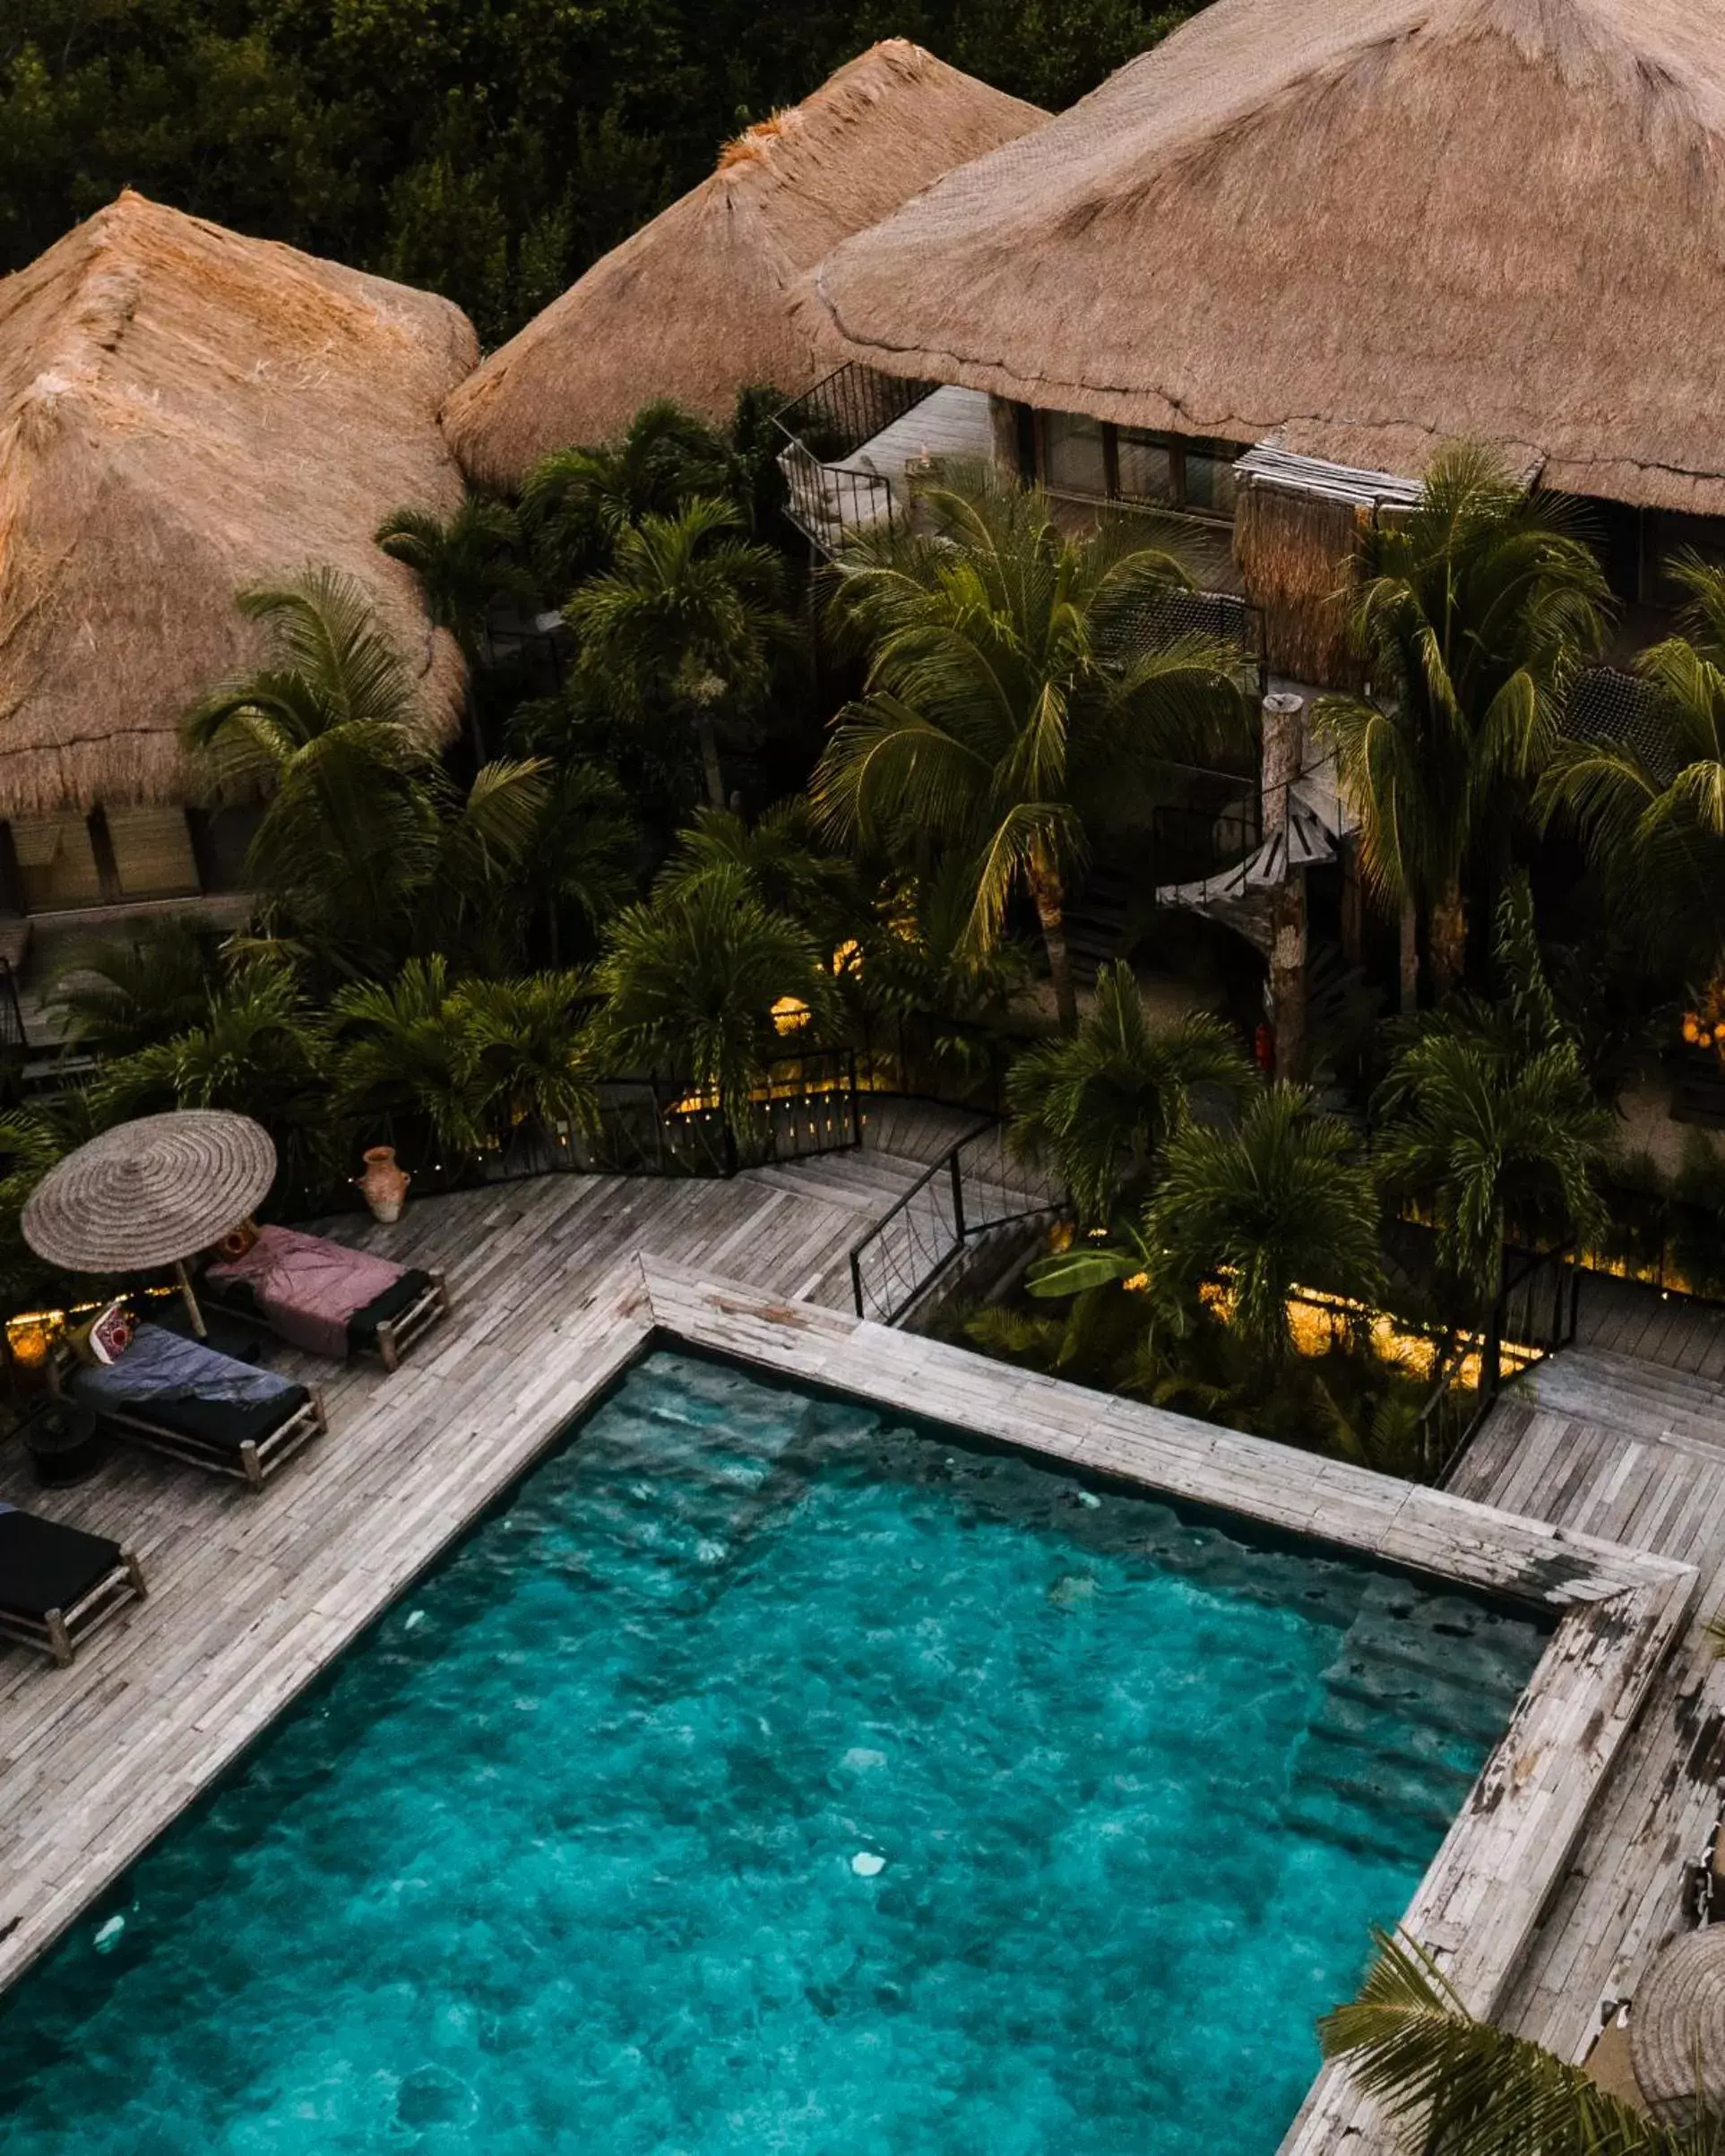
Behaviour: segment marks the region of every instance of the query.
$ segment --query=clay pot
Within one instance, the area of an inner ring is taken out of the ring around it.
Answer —
[[[411,1177],[396,1164],[394,1147],[383,1144],[367,1149],[362,1156],[367,1165],[365,1174],[355,1180],[375,1219],[384,1224],[398,1220]]]

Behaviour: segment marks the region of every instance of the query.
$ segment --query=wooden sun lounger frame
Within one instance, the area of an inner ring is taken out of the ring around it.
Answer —
[[[91,1590],[68,1608],[49,1609],[39,1616],[0,1606],[0,1635],[47,1653],[59,1667],[70,1666],[79,1647],[123,1607],[145,1598],[148,1591],[141,1565],[132,1549],[123,1545],[116,1563]]]
[[[378,1323],[374,1341],[359,1351],[375,1354],[386,1371],[393,1372],[418,1341],[447,1315],[452,1305],[445,1274],[441,1272],[430,1272],[426,1288],[399,1316]],[[219,1288],[203,1280],[198,1284],[199,1296],[207,1306],[228,1315],[271,1330],[270,1322],[254,1303],[224,1298]]]
[[[451,1303],[445,1274],[439,1271],[428,1273],[428,1284],[410,1306],[396,1318],[380,1322],[376,1329],[376,1352],[386,1371],[393,1372],[418,1339],[449,1315]]]
[[[261,1490],[267,1479],[313,1439],[327,1431],[327,1419],[321,1393],[312,1388],[309,1398],[265,1436],[232,1447],[191,1436],[151,1420],[137,1408],[116,1409],[105,1404],[94,1411],[119,1436],[186,1463],[240,1479],[254,1492]]]

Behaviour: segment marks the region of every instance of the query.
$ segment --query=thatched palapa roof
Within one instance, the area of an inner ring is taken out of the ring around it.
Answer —
[[[371,535],[387,512],[405,504],[447,511],[461,499],[461,480],[436,422],[439,402],[478,357],[471,326],[451,303],[277,245],[243,237],[127,192],[0,286],[0,815],[195,798],[176,736],[180,711],[219,677],[262,655],[258,630],[236,611],[235,591],[326,561],[375,591],[384,625],[425,677],[429,716],[454,721],[461,669],[453,642],[427,624],[414,576],[380,554]]]
[[[1043,124],[1048,116],[953,68],[907,39],[880,42],[841,69],[803,102],[755,126],[726,148],[712,175],[595,264],[454,392],[444,413],[448,436],[470,475],[487,484],[514,486],[545,453],[621,432],[645,401],[667,396],[715,420],[729,417],[738,389],[766,382],[794,394],[842,360],[835,341],[821,322],[793,318],[798,278],[843,237],[887,215],[939,174]]]
[[[1494,441],[1564,489],[1690,512],[1725,512],[1725,0],[1220,0],[1043,130],[948,176],[893,217],[838,247],[813,279],[823,313],[855,352],[884,367],[1127,424],[1252,443],[1280,430],[1287,447],[1352,465],[1417,472],[1442,438],[1467,435]]]

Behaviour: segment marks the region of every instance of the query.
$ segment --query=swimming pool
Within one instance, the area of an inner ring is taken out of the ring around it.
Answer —
[[[1536,1662],[1546,1637],[1534,1622],[1313,1547],[1272,1548],[1218,1524],[967,1446],[946,1432],[679,1352],[642,1362],[565,1449],[375,1629],[10,1997],[0,2018],[0,2108],[8,2156],[330,2156],[349,2151],[927,2156],[1272,2152],[1315,2069],[1312,2017],[1356,1983],[1370,1921],[1399,1914]]]

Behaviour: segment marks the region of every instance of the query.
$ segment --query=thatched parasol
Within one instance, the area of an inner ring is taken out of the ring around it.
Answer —
[[[431,626],[417,577],[373,543],[380,521],[401,505],[448,513],[461,500],[462,480],[436,422],[439,404],[478,359],[472,327],[449,301],[190,217],[128,191],[0,285],[0,805],[13,816],[197,800],[201,777],[183,757],[177,729],[185,707],[226,676],[262,660],[262,632],[235,608],[236,591],[326,563],[357,580],[376,602],[384,627],[423,682],[427,724],[448,733],[460,722],[463,669],[453,638]]]
[[[453,392],[444,411],[445,432],[464,467],[478,481],[513,487],[547,452],[620,433],[646,401],[668,397],[715,421],[729,418],[739,388],[764,382],[794,395],[840,364],[844,356],[822,321],[795,307],[801,275],[841,239],[886,215],[938,175],[1046,122],[1048,115],[948,65],[908,39],[888,39],[850,62],[801,103],[753,127],[724,149],[715,172],[598,263]]]
[[[182,1111],[140,1118],[104,1133],[64,1159],[43,1178],[23,1207],[21,1228],[31,1249],[50,1263],[72,1271],[117,1273],[175,1265],[195,1330],[203,1335],[203,1322],[185,1262],[248,1216],[268,1191],[276,1172],[276,1149],[266,1130],[247,1117],[222,1111]]]
[[[1631,2059],[1636,2082],[1648,2109],[1664,2125],[1686,2128],[1695,2124],[1698,2111],[1725,2117],[1725,1927],[1713,1926],[1688,1934],[1666,1948],[1634,1996],[1628,2022]]]
[[[1280,432],[1285,448],[1350,465],[1416,475],[1445,437],[1484,438],[1558,488],[1655,508],[1725,513],[1725,6],[1721,0],[1218,0],[1048,125],[938,180],[890,218],[841,244],[813,273],[818,305],[853,354],[891,370],[1125,425],[1251,444]]]

